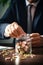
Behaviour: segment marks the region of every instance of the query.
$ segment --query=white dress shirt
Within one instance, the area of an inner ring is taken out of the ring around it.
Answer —
[[[26,2],[26,6],[30,5],[29,4],[33,5],[31,9],[31,10],[32,22],[33,20],[36,8],[39,2],[39,1],[35,3],[31,3],[27,0],[25,0]]]

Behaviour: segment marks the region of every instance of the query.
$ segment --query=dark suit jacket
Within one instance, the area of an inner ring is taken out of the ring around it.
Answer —
[[[9,8],[8,8],[6,12],[2,18],[1,20],[0,18],[0,39],[4,39],[4,34],[3,36],[5,28],[9,23],[11,23],[15,21],[21,26],[22,26],[22,27],[26,33],[27,31],[27,12],[25,0],[16,0],[18,1],[14,0],[16,1],[11,2],[11,4]],[[32,24],[32,32],[34,32],[37,33],[35,32],[42,34],[43,36],[43,4],[42,0],[40,0],[40,1],[36,9],[34,18]]]

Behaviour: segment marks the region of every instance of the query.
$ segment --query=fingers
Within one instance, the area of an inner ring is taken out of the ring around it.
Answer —
[[[21,37],[19,36],[25,35],[25,33],[21,27],[19,25],[18,28],[14,30],[12,30],[10,36],[16,38],[17,37]],[[14,28],[14,27],[13,26],[13,28]]]
[[[5,32],[6,36],[11,36],[9,37],[15,38],[20,37],[26,34],[23,30],[21,26],[19,26],[16,22],[12,22],[14,23],[9,24],[6,28]]]
[[[25,35],[26,34],[20,26],[17,28],[17,30],[18,36]]]
[[[41,40],[40,35],[39,33],[34,33],[30,34],[30,36],[32,45],[36,45],[35,46],[39,45]]]
[[[41,35],[38,33],[33,33],[29,35],[31,36],[29,37],[36,37]]]
[[[40,34],[38,33],[32,33],[31,35],[30,33],[30,39],[31,37],[33,42],[34,41],[40,40]]]
[[[11,25],[11,26],[13,30],[17,29],[19,25],[15,22],[14,21]]]
[[[31,37],[31,41],[34,42],[32,41],[36,41],[40,40],[40,36],[36,36],[38,37]]]

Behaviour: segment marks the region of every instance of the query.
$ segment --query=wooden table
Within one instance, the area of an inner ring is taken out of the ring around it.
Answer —
[[[20,61],[19,65],[43,65],[43,47],[39,47],[41,48],[33,48],[33,57],[29,57]],[[1,64],[6,65],[15,65],[15,61],[10,62],[12,61],[4,61],[0,55],[0,65],[3,65]]]
[[[33,57],[29,58],[28,56],[28,58],[21,61],[20,64],[21,65],[43,65],[43,48],[39,47],[41,48],[33,48]]]

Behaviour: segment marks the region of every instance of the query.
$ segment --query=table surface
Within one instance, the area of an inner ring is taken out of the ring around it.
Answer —
[[[28,64],[33,65],[43,65],[43,47],[39,47],[41,48],[33,48],[32,57],[28,57],[25,59],[20,60],[20,61],[19,65],[30,65]],[[1,64],[6,65],[4,64],[9,65],[15,65],[15,60],[14,62],[8,61],[4,61],[0,55],[0,65],[3,65]]]

